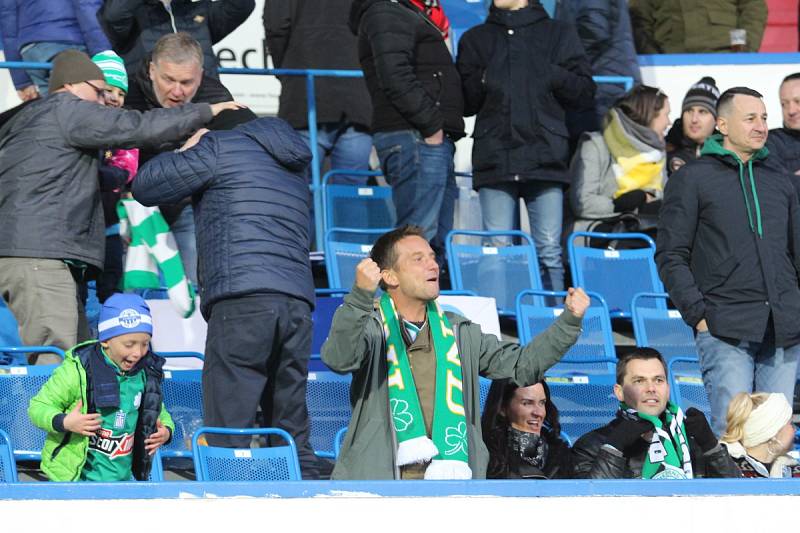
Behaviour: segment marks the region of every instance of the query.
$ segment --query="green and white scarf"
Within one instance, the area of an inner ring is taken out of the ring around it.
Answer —
[[[132,199],[118,201],[117,210],[120,221],[120,234],[130,239],[130,244],[127,252],[123,280],[123,289],[160,289],[159,269],[163,274],[170,301],[175,309],[186,319],[193,314],[195,307],[195,291],[185,274],[182,262],[173,236],[158,207],[146,207]]]
[[[622,401],[620,404],[622,416],[630,418],[638,417],[652,423],[655,429],[653,433],[647,455],[643,463],[642,472],[642,479],[693,479],[693,472],[687,436],[684,424],[684,415],[680,407],[669,401],[662,418],[645,414],[632,409]]]
[[[425,472],[425,479],[470,479],[473,475],[468,463],[467,426],[464,407],[461,363],[452,327],[436,301],[428,302],[426,310],[428,324],[431,332],[436,360],[435,393],[432,438],[428,438],[422,411],[401,330],[401,326],[393,301],[387,293],[380,298],[380,306],[387,348],[389,399],[395,432],[398,441],[397,460],[398,466],[431,461]]]

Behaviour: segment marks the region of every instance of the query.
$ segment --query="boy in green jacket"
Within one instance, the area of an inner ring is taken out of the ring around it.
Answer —
[[[42,471],[53,481],[126,481],[131,479],[144,480],[148,478],[156,449],[170,441],[175,426],[162,403],[162,366],[166,360],[150,352],[149,345],[153,329],[149,307],[141,297],[131,294],[115,294],[104,303],[99,318],[99,340],[79,344],[66,352],[65,359],[30,403],[28,413],[33,423],[47,432],[41,463]]]

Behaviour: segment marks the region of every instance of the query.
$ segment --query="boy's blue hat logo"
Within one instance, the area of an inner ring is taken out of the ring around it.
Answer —
[[[131,308],[129,308],[122,311],[119,315],[119,321],[121,326],[128,329],[133,328],[137,326],[141,323],[141,316],[139,312]]]

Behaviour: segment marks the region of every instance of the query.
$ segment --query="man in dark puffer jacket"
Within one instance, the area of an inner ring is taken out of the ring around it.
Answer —
[[[265,117],[239,126],[229,131],[197,132],[179,152],[162,153],[141,167],[133,186],[134,197],[143,204],[152,205],[192,196],[196,223],[202,313],[209,322],[203,375],[204,422],[210,426],[241,428],[254,426],[259,401],[263,409],[265,426],[277,426],[289,432],[296,441],[304,477],[317,477],[316,459],[309,443],[309,425],[305,399],[307,370],[311,346],[311,310],[315,297],[309,257],[310,200],[305,174],[312,155],[303,139],[285,121]],[[249,437],[208,438],[214,444],[249,447]]]
[[[186,32],[199,41],[203,49],[208,75],[218,79],[217,62],[212,46],[220,41],[244,22],[255,8],[255,0],[105,0],[97,15],[98,21],[111,42],[114,50],[124,58],[128,72],[134,71],[137,65],[149,55],[159,38],[170,33]]]
[[[397,226],[416,225],[422,227],[441,264],[444,260],[444,239],[453,225],[454,205],[457,194],[453,167],[454,141],[464,136],[463,105],[460,78],[446,44],[447,21],[437,0],[353,0],[349,25],[358,35],[359,57],[373,105],[372,127],[374,144],[381,162],[381,168],[392,188],[397,214]]]
[[[695,408],[688,409],[685,416],[680,408],[668,401],[669,393],[666,364],[660,353],[650,348],[640,348],[620,358],[617,364],[614,393],[621,403],[616,418],[609,424],[584,435],[573,445],[574,463],[574,477],[601,479],[642,479],[716,477],[741,477],[740,471],[713,433],[703,414]]]

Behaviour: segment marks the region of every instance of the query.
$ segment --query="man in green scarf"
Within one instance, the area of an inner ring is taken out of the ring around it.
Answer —
[[[639,348],[619,358],[616,369],[616,383],[612,392],[620,402],[620,408],[615,419],[609,424],[584,435],[573,445],[574,465],[574,477],[602,479],[636,478],[647,479],[689,479],[697,477],[741,477],[738,469],[712,431],[703,414],[695,408],[688,409],[685,415],[680,407],[669,401],[669,389],[666,364],[660,353],[652,348]]]
[[[450,479],[484,478],[489,456],[482,439],[480,425],[479,374],[492,379],[511,378],[523,387],[536,382],[577,341],[583,316],[590,300],[582,289],[569,289],[564,305],[565,310],[550,328],[524,347],[482,333],[479,326],[458,315],[443,312],[436,301],[439,294],[439,270],[434,253],[419,227],[405,226],[386,233],[377,240],[369,258],[357,265],[355,286],[335,314],[329,336],[322,350],[322,360],[334,371],[354,374],[351,389],[352,417],[332,478],[337,479]],[[384,291],[378,302],[374,300],[379,285]]]

